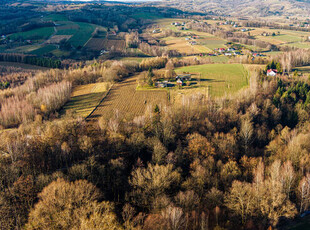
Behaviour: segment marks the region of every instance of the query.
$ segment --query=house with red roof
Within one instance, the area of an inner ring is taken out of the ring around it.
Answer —
[[[277,75],[278,71],[275,69],[270,69],[268,70],[267,71],[267,76],[275,77]]]

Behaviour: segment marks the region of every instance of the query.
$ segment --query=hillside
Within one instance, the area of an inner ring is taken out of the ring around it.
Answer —
[[[307,0],[302,1],[292,0],[274,0],[270,1],[258,0],[208,0],[194,0],[196,1],[188,0],[183,1],[177,0],[166,0],[165,3],[173,7],[175,7],[188,10],[189,9],[196,11],[207,12],[211,12],[214,14],[222,15],[243,16],[270,16],[274,15],[293,16],[304,16],[309,15],[310,9],[310,2]]]

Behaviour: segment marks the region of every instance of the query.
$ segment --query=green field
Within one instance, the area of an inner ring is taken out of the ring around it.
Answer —
[[[212,40],[214,39],[210,40],[204,40],[200,42],[203,45],[207,47],[212,50],[220,48],[226,48],[226,41],[224,40],[216,39]]]
[[[218,63],[227,63],[229,59],[227,56],[221,55],[223,56],[212,56],[208,57],[213,61],[211,62]]]
[[[202,88],[210,87],[211,92],[209,92],[209,95],[214,96],[224,96],[222,95],[233,93],[248,85],[247,72],[242,64],[208,64],[206,65],[199,65],[193,66],[183,67],[176,69],[176,73],[184,73],[182,72],[189,73],[197,75],[193,75],[193,78],[197,77],[197,79],[193,79],[193,81],[197,80],[197,86],[193,85],[194,90],[203,91],[205,90]],[[199,79],[199,74],[201,74],[200,82]]]
[[[71,111],[75,114],[82,117],[87,117],[99,103],[104,95],[107,89],[107,83],[95,83],[93,84],[83,85],[75,87],[72,93],[71,98],[65,105],[61,111],[61,114],[65,114],[66,112],[70,110]]]
[[[15,40],[20,40],[18,39],[27,40],[44,40],[50,37],[54,32],[54,28],[52,27],[44,27],[42,28],[36,29],[24,32],[15,33],[10,35],[10,39]]]
[[[310,74],[310,66],[302,66],[304,67],[299,67],[293,70],[296,70],[301,73],[304,74]]]
[[[92,36],[92,34],[97,26],[92,24],[79,22],[80,23],[76,23],[79,27],[79,29],[77,31],[68,41],[69,42],[75,47],[82,47]]]
[[[30,52],[31,54],[40,55],[38,56],[43,55],[49,53],[56,49],[57,48],[53,45],[47,45],[45,46],[44,46],[40,48],[34,50]]]

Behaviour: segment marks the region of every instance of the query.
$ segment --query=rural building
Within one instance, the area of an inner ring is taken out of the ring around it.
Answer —
[[[168,81],[165,81],[161,82],[159,81],[155,83],[155,87],[162,88],[164,88],[168,87]]]
[[[191,74],[180,74],[176,76],[176,80],[186,81],[190,81],[191,79]]]
[[[179,79],[176,81],[176,82],[178,86],[182,86],[183,85],[183,81]]]
[[[225,56],[232,56],[232,53],[225,53]]]
[[[232,52],[230,51],[235,51],[235,49],[233,48],[228,48],[227,51]]]
[[[221,53],[226,51],[226,49],[224,48],[220,48],[218,49],[220,53],[221,51]]]
[[[252,57],[253,56],[254,57],[258,57],[262,55],[258,53],[253,53]]]
[[[160,31],[160,29],[156,29],[151,32],[155,33],[159,33]]]
[[[241,53],[239,52],[234,52],[234,55],[241,55]]]
[[[193,45],[197,45],[197,42],[195,41],[190,41],[189,44]]]
[[[248,30],[244,28],[240,30],[243,32],[246,32]]]
[[[109,53],[109,51],[105,50],[101,50],[100,53],[100,55],[103,55]]]
[[[268,70],[267,71],[267,76],[275,77],[277,74],[277,70],[275,69],[270,69]]]

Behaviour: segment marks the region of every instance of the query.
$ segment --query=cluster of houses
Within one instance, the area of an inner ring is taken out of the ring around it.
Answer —
[[[191,74],[181,74],[177,75],[175,79],[176,81],[175,85],[179,86],[183,86],[187,81],[191,81]],[[174,84],[167,81],[159,81],[155,83],[155,87],[162,88],[164,88],[174,86]]]
[[[184,26],[186,26],[186,23],[185,22],[179,23],[181,22],[173,22],[170,24],[177,27],[182,26],[181,30],[188,30],[188,28]]]
[[[190,35],[184,39],[187,41],[189,41],[187,42],[191,45],[197,45],[197,42],[194,40],[199,39],[199,36],[197,35]]]
[[[184,22],[181,23],[177,22],[172,22],[171,25],[176,26],[184,26],[187,24]]]
[[[214,51],[216,51],[220,54],[224,54],[226,56],[230,56],[234,55],[236,56],[241,55],[241,52],[238,51],[233,48],[226,48],[228,49],[224,48],[220,48],[216,50]]]
[[[266,56],[266,55],[259,53],[252,53],[252,55],[254,58],[257,57],[262,57]]]

